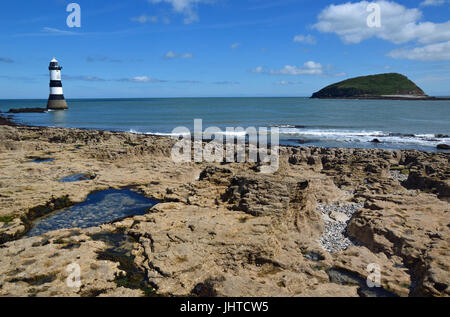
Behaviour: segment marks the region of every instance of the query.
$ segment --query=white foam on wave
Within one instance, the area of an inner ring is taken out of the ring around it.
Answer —
[[[357,137],[366,136],[383,136],[386,134],[381,131],[361,131],[339,130],[329,130],[311,129],[285,128],[280,128],[280,134],[293,135],[301,136],[324,137],[348,137],[359,136]]]
[[[131,129],[127,132],[129,133],[145,135],[165,136],[167,136],[172,137],[170,136],[176,137],[182,135],[179,133],[172,133],[154,132],[143,132],[137,131],[133,129]],[[190,135],[187,133],[185,134],[181,134],[184,135]]]
[[[434,138],[434,135],[429,135],[425,136],[416,135],[414,136],[389,136],[381,138],[380,137],[380,141],[387,143],[408,144],[427,146],[435,147],[439,144],[450,144],[450,138],[440,138],[438,139]]]
[[[380,140],[383,143],[436,147],[439,144],[450,144],[450,138],[436,138],[434,134],[427,134],[405,135],[373,130],[374,131],[360,130],[316,129],[307,129],[288,127],[278,127],[280,137],[286,136],[292,138],[296,138],[314,141],[330,141],[352,143],[369,143],[376,139]],[[140,132],[130,128],[129,133],[163,136],[176,137],[185,136],[189,136],[189,133],[182,134],[178,133],[148,132]],[[245,137],[247,131],[228,131],[224,130],[218,133],[224,136]],[[270,129],[267,129],[268,134],[271,133]],[[194,132],[192,131],[191,135],[194,136]]]
[[[388,132],[378,131],[370,131],[362,130],[358,131],[352,130],[322,129],[309,129],[287,128],[280,128],[280,135],[285,135],[291,137],[296,137],[309,140],[322,141],[353,142],[372,142],[375,138],[384,143],[417,145],[424,146],[430,146],[434,147],[441,143],[450,144],[450,138],[436,138],[434,134],[424,134],[408,135],[396,134]]]
[[[190,135],[195,136],[194,131],[191,132],[193,133],[173,133],[153,132],[140,132],[133,129],[131,129],[127,132],[135,134],[153,135],[162,136],[178,137],[181,135],[186,136]],[[217,132],[218,135],[229,136],[241,137],[245,137],[247,133],[245,132],[247,131],[220,131],[222,132]]]

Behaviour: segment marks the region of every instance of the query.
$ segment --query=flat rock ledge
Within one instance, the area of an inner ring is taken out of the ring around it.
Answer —
[[[280,147],[280,169],[275,174],[260,174],[260,164],[252,163],[174,163],[169,158],[174,140],[165,137],[85,130],[0,125],[0,264],[0,296],[316,296],[450,296],[450,226],[449,219],[450,183],[450,154],[370,149],[328,149],[312,147]],[[24,238],[33,220],[85,200],[89,193],[109,188],[129,188],[162,202],[145,214],[86,229],[73,228],[48,232],[39,236]],[[367,289],[363,282],[369,274],[367,267],[375,262],[381,269],[381,286],[377,291]],[[58,181],[65,176],[81,173],[95,174],[96,178],[67,183]],[[73,287],[69,282],[77,264],[81,272],[81,286]],[[29,157],[52,157],[52,161],[36,164]]]

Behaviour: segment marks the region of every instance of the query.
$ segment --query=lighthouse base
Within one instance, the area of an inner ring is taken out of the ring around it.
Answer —
[[[64,110],[68,109],[68,104],[67,106],[66,100],[62,99],[63,100],[48,100],[47,109],[52,110]]]

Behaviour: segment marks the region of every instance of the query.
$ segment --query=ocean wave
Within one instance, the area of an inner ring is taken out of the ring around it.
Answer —
[[[173,133],[155,132],[142,132],[132,129],[131,129],[127,131],[129,133],[145,135],[165,136],[172,137],[176,137],[180,135],[179,133]],[[187,133],[184,135],[188,135]]]
[[[352,130],[339,130],[335,129],[331,130],[323,129],[308,129],[286,128],[280,128],[280,136],[294,137],[304,140],[325,141],[348,142],[357,143],[372,142],[376,139],[383,143],[396,144],[405,144],[427,146],[435,147],[439,144],[450,144],[450,138],[448,135],[428,134],[418,134],[396,133],[380,131]]]
[[[411,145],[435,147],[439,144],[450,144],[450,138],[448,135],[436,134],[419,134],[399,133],[387,132],[375,130],[351,130],[329,129],[310,129],[278,126],[278,133],[281,139],[286,138],[302,141],[305,143],[314,142],[325,142],[362,143],[371,143],[376,139],[383,143],[390,144]],[[127,132],[138,134],[178,137],[182,134],[177,133],[157,132],[141,132],[131,129]],[[217,133],[224,136],[245,137],[246,131],[223,131]],[[187,133],[181,135],[187,136],[194,136],[193,130],[192,133]],[[272,131],[268,129],[267,131],[269,135]]]
[[[153,132],[140,132],[133,129],[131,129],[127,132],[137,134],[152,135],[163,136],[178,137],[181,135],[190,135],[194,136],[194,130],[190,133],[173,133]],[[220,131],[222,132],[217,132],[218,135],[229,136],[241,137],[245,137],[248,133],[245,131]]]
[[[386,134],[381,131],[361,131],[339,130],[329,130],[309,129],[287,128],[279,128],[280,134],[293,135],[304,136],[327,137],[334,137],[339,136],[344,137],[349,136],[382,136]]]

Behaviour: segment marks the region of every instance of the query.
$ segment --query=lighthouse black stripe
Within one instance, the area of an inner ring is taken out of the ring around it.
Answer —
[[[58,110],[63,110],[68,108],[63,92],[62,84],[61,79],[60,72],[62,68],[54,58],[50,63],[48,68],[50,71],[50,84],[49,82],[50,89],[50,93],[47,104],[47,109]]]
[[[62,82],[59,80],[51,80],[50,83],[50,87],[62,87]]]
[[[49,99],[47,100],[65,100],[64,95],[55,95],[51,94],[50,96],[49,94]]]

